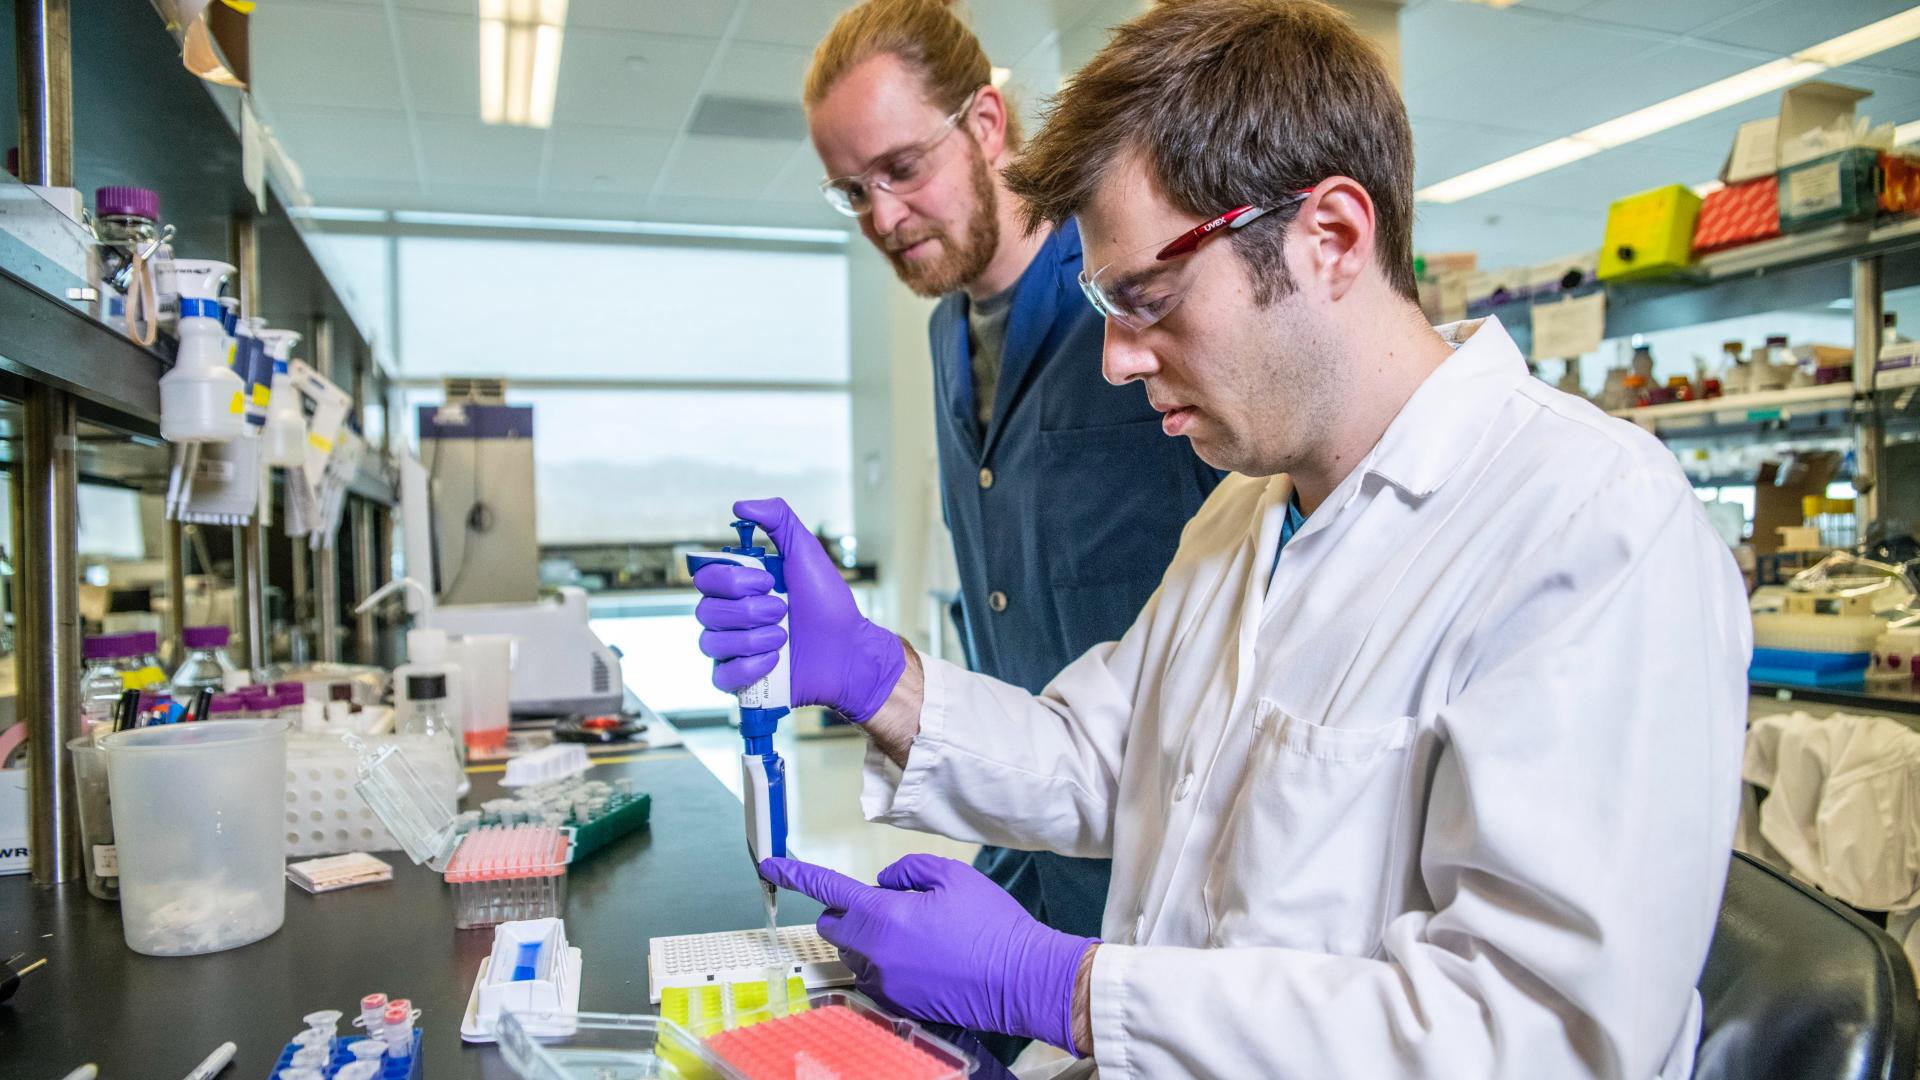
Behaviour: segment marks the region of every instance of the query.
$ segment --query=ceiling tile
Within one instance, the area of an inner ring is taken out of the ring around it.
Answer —
[[[650,190],[672,144],[674,137],[661,133],[638,132],[621,129],[579,126],[553,129],[545,179],[546,191],[624,192],[643,195]]]
[[[568,35],[565,41],[555,110],[556,124],[597,124],[677,133],[688,117],[717,45],[692,39],[607,31]]]
[[[668,196],[753,200],[758,199],[772,177],[778,174],[801,144],[798,140],[790,142],[703,136],[686,136],[658,191]]]
[[[1528,15],[1519,9],[1497,10],[1478,4],[1448,0],[1444,3],[1428,4],[1403,12],[1400,24],[1401,69],[1402,85],[1411,90],[1462,73],[1452,84],[1470,86],[1481,78],[1496,76],[1506,64],[1526,57],[1540,36],[1556,22]]]
[[[1915,41],[1875,54],[1863,61],[1860,67],[1878,70],[1894,71],[1920,75],[1920,41]],[[1850,67],[1839,69],[1829,77],[1845,81],[1845,73],[1854,69]]]
[[[447,181],[485,181],[505,187],[536,187],[548,131],[522,127],[483,124],[476,116],[469,119],[422,117],[417,121],[429,184],[437,190]]]
[[[1502,127],[1494,123],[1468,123],[1416,116],[1412,120],[1415,147],[1416,187],[1434,183],[1537,145],[1541,142],[1540,134]]]
[[[718,39],[724,31],[738,0],[700,0],[690,3],[685,0],[571,0],[568,12],[569,31],[578,28],[599,28],[702,37]]]
[[[350,110],[287,106],[274,110],[269,127],[311,186],[318,179],[387,180],[412,184],[418,181],[406,115],[398,110]]]
[[[720,96],[757,98],[788,103],[799,102],[806,69],[811,57],[809,50],[788,46],[778,46],[734,41],[724,48],[707,93]]]
[[[993,65],[1010,67],[1027,61],[1028,56],[1050,36],[1074,27],[1094,10],[1097,0],[974,0],[969,4],[972,28]]]
[[[811,50],[824,36],[840,12],[850,5],[849,0],[738,0],[748,7],[735,32],[734,40],[799,47]]]
[[[428,205],[428,197],[421,185],[408,181],[317,177],[309,179],[306,188],[316,205],[391,209],[420,208]]]
[[[1593,20],[1672,33],[1685,33],[1706,30],[1741,15],[1751,15],[1781,4],[1799,0],[1683,0],[1677,3],[1672,0],[1590,0],[1576,9],[1581,21]]]
[[[429,185],[427,199],[417,208],[438,211],[508,214],[535,213],[539,205],[539,194],[531,187],[510,187],[497,184],[462,181],[442,181]]]
[[[305,3],[260,5],[251,20],[252,66],[255,93],[274,105],[317,105],[342,107],[391,108],[400,106],[400,82],[384,10]],[[342,64],[342,57],[353,57],[351,64]]]
[[[479,114],[479,74],[478,18],[407,12],[398,17],[407,68],[406,74],[410,99],[417,112],[464,116]],[[564,65],[570,41],[563,45],[562,60]]]
[[[1432,68],[1415,62],[1414,48],[1403,35],[1404,94],[1411,114],[1457,122],[1483,122],[1555,137],[1659,99],[1664,95],[1622,80],[1605,93],[1577,90],[1575,86],[1589,75],[1636,62],[1651,50],[1645,38],[1598,29],[1571,35],[1554,32],[1551,24],[1529,22],[1526,34],[1505,47],[1502,59],[1476,67],[1458,69],[1435,78],[1415,74]],[[1446,48],[1444,42],[1422,46]]]
[[[1659,186],[1677,183],[1695,183],[1711,179],[1721,165],[1723,147],[1706,152],[1682,154],[1672,149],[1653,149],[1631,146],[1608,151],[1578,164],[1511,184],[1499,192],[1502,206],[1519,205],[1585,212],[1598,208],[1602,213],[1614,200]]]
[[[356,2],[370,2],[376,5],[389,3],[396,9],[403,12],[433,12],[446,14],[477,15],[479,0],[356,0]]]
[[[804,145],[790,156],[786,164],[768,183],[761,196],[763,201],[793,204],[815,202],[825,205],[819,185],[823,176],[823,170],[810,145]]]
[[[1760,49],[1785,55],[1906,10],[1912,5],[1905,0],[1794,0],[1794,2],[1757,6],[1745,16],[1726,23],[1705,36],[1711,40]]]

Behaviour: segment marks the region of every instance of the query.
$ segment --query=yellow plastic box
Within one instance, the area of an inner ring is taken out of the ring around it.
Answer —
[[[1621,281],[1655,277],[1676,272],[1689,264],[1692,237],[1702,199],[1685,186],[1674,183],[1613,201],[1609,209],[1598,267],[1598,277],[1604,281]]]

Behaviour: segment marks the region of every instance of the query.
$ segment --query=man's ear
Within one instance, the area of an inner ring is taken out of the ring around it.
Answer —
[[[1006,147],[1009,112],[1009,104],[999,89],[991,85],[983,85],[975,94],[967,115],[961,119],[980,146],[984,156],[989,162],[997,161]]]
[[[1348,177],[1336,176],[1322,180],[1305,202],[1295,220],[1299,246],[1311,276],[1323,284],[1332,300],[1340,300],[1372,262],[1376,223],[1374,203],[1362,184]]]

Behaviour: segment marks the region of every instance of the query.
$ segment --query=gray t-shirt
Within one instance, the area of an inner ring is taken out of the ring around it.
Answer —
[[[970,302],[968,314],[969,339],[977,418],[983,434],[992,419],[998,380],[1001,370],[1006,335],[1015,285],[987,299]]]

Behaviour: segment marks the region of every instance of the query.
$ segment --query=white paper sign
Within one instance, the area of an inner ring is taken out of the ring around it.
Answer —
[[[1786,214],[1791,217],[1802,217],[1841,208],[1843,200],[1840,166],[1838,160],[1802,168],[1786,174]]]
[[[254,196],[259,212],[263,214],[268,210],[265,192],[265,161],[263,144],[263,133],[250,104],[250,96],[243,94],[240,105],[241,120],[240,129],[242,152],[242,177],[247,190]]]
[[[1723,178],[1726,183],[1737,183],[1774,174],[1776,170],[1776,145],[1778,130],[1778,116],[1743,123],[1738,130]]]
[[[1531,355],[1534,360],[1577,357],[1591,352],[1598,348],[1604,336],[1606,300],[1604,292],[1596,292],[1586,296],[1533,306],[1531,310],[1532,324],[1532,344]]]

